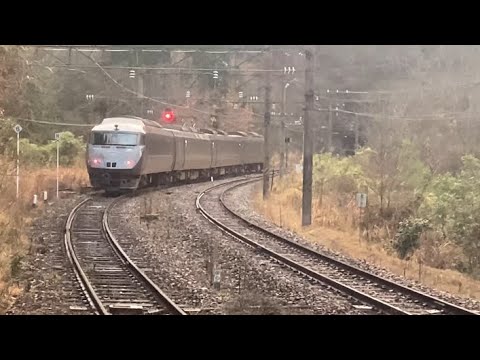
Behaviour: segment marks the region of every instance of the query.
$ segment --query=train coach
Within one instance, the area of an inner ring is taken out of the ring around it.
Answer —
[[[92,187],[109,191],[132,190],[149,185],[158,185],[183,180],[203,178],[227,174],[238,174],[260,171],[263,166],[263,137],[255,133],[235,132],[225,132],[220,130],[184,128],[172,125],[164,126],[156,122],[136,117],[125,116],[104,119],[101,124],[97,125],[92,129],[87,147],[87,167]]]

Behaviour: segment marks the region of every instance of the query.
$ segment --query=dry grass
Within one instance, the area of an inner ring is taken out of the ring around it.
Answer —
[[[48,192],[49,201],[54,200],[56,187],[56,168],[30,169],[20,168],[20,196],[16,201],[16,178],[13,164],[0,157],[0,165],[4,170],[3,175],[0,175],[0,311],[6,307],[14,296],[22,291],[14,281],[21,259],[27,254],[30,243],[28,232],[28,227],[32,220],[43,208],[42,194],[43,190]],[[59,189],[77,189],[82,186],[88,185],[88,175],[84,167],[77,166],[69,168],[60,168],[59,173]],[[38,195],[38,208],[33,211],[32,202],[34,193]]]
[[[443,270],[427,266],[420,266],[417,257],[409,261],[403,261],[388,253],[382,244],[366,241],[365,234],[359,235],[358,226],[358,214],[354,204],[348,204],[340,210],[331,199],[324,199],[322,208],[318,207],[318,201],[313,200],[312,225],[303,229],[301,225],[301,175],[291,174],[282,181],[277,181],[269,200],[264,202],[260,191],[256,192],[254,204],[256,210],[270,220],[280,226],[300,234],[304,238],[351,257],[364,260],[389,270],[393,273],[418,281],[430,287],[462,296],[480,300],[480,282],[453,270]],[[373,229],[373,238],[389,238],[392,234],[388,234],[386,229]]]

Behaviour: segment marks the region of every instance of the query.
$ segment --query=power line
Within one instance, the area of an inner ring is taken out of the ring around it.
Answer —
[[[105,70],[106,68],[113,69],[157,69],[155,68],[133,66],[135,67],[116,67],[102,66],[96,61],[91,56],[87,55],[75,48],[80,54],[86,57],[91,61],[95,63],[95,66],[89,66],[87,65],[79,67],[86,68],[100,68],[116,85],[120,87],[124,90],[135,95],[137,97],[160,103],[165,105],[174,107],[179,108],[190,109],[190,110],[205,114],[210,115],[210,112],[207,112],[190,107],[178,105],[173,104],[150,97],[144,95],[130,89],[124,86],[117,81]],[[76,66],[66,65],[62,60],[55,56],[53,56],[63,64],[61,65],[53,65],[49,66],[41,64],[31,64],[29,65],[45,67],[51,70],[50,67],[71,68]],[[254,116],[259,117],[263,117],[263,115],[247,110],[245,112]],[[166,69],[180,69],[178,68],[163,68]],[[254,70],[252,71],[257,71],[259,72],[264,70]],[[259,53],[266,53],[264,51]]]
[[[92,52],[128,52],[130,53],[135,51],[142,52],[152,52],[195,53],[223,54],[239,53],[254,54],[266,52],[269,48],[258,50],[242,50],[238,49],[226,50],[211,50],[189,49],[156,49],[138,48],[118,49],[100,48],[88,46],[73,45],[66,47],[56,46],[34,45],[29,45],[29,47],[41,48],[48,51],[67,51],[72,48],[79,49],[79,51]],[[282,51],[280,48],[278,51]]]
[[[319,95],[315,95],[316,99],[317,102],[319,98],[320,99],[324,99],[329,100],[333,102],[346,103],[373,103],[376,101],[374,100],[361,100],[353,99],[337,98],[333,98],[326,96]]]
[[[51,122],[43,120],[29,119],[9,116],[8,119],[13,119],[19,121],[23,121],[35,123],[51,125],[62,126],[66,126],[85,127],[92,127],[98,125],[96,124],[85,124],[71,123],[55,122]]]
[[[282,73],[283,75],[284,69],[246,69],[224,68],[202,68],[180,67],[158,67],[136,66],[127,66],[107,65],[102,67],[105,69],[112,70],[153,70],[174,71],[191,72],[193,73],[203,71],[210,72],[217,71],[237,73]],[[65,67],[82,69],[95,68],[96,66],[76,64],[78,65],[58,64],[49,65],[37,64],[31,64],[31,66],[37,66],[56,67],[63,68]],[[81,54],[87,56],[82,52],[78,52]]]
[[[476,81],[474,82],[464,82],[452,84],[443,87],[435,86],[414,86],[406,88],[394,90],[377,90],[373,89],[369,90],[349,90],[347,89],[343,90],[330,88],[326,88],[322,89],[318,88],[314,91],[316,96],[320,97],[324,94],[329,94],[362,95],[387,95],[402,94],[411,93],[412,91],[419,90],[425,91],[432,90],[442,90],[456,88],[471,87],[475,87],[480,85],[480,81]],[[303,82],[299,80],[295,80],[295,83],[298,83],[299,86],[304,86]],[[289,82],[293,84],[293,80]]]
[[[178,108],[189,110],[208,115],[211,115],[211,112],[208,112],[191,107],[183,106],[170,103],[158,100],[154,98],[146,96],[128,88],[121,84],[108,73],[96,60],[89,56],[80,52],[84,56],[86,57],[105,73],[105,75],[117,85],[126,91],[135,95],[140,98],[148,99],[148,100],[168,106]],[[255,116],[262,117],[262,115],[252,112],[248,112]]]
[[[199,68],[180,68],[162,67],[164,68],[156,67],[141,67],[135,66],[131,67],[117,66],[101,66],[92,58],[82,52],[79,52],[95,63],[96,66],[80,65],[76,67],[83,68],[96,68],[98,67],[111,79],[124,89],[134,94],[139,97],[158,102],[163,104],[180,108],[186,108],[206,114],[206,112],[192,108],[175,105],[159,101],[156,99],[139,94],[125,87],[114,80],[104,69],[127,69],[150,70],[174,70],[209,71],[214,71],[213,69]],[[320,91],[326,91],[326,93],[349,94],[391,94],[403,92],[408,92],[409,90],[390,91],[384,90],[355,91],[347,90],[340,90],[320,89]],[[282,70],[259,69],[243,70],[231,69],[221,70],[223,71],[258,72],[281,72]],[[339,99],[336,101],[349,102],[353,103],[355,102],[359,103],[364,102],[372,102],[374,101],[362,100]],[[52,67],[67,67],[71,68],[76,66],[64,65],[52,65],[50,66],[38,64],[30,64],[35,66]],[[480,83],[472,83],[468,84],[458,84],[453,86],[461,86],[476,85]],[[321,95],[316,95],[315,97],[327,99],[329,98]],[[253,112],[249,112],[255,116],[262,117],[262,115]]]
[[[109,79],[113,81],[116,85],[120,87],[126,91],[136,95],[141,98],[149,99],[149,100],[169,106],[174,107],[186,109],[190,109],[194,111],[208,115],[210,115],[210,112],[207,112],[200,110],[192,108],[189,108],[185,106],[178,105],[165,102],[146,96],[128,88],[121,84],[108,73],[97,61],[90,56],[86,55],[81,52],[79,53],[86,57],[93,62],[96,66],[102,70]]]
[[[223,49],[201,48],[179,49],[178,47],[174,46],[163,45],[161,49],[148,46],[133,46],[127,45],[116,48],[112,48],[112,45],[28,45],[28,47],[44,49],[48,51],[55,51],[59,52],[64,51],[68,51],[73,48],[79,49],[79,51],[92,52],[123,52],[130,53],[134,52],[171,53],[196,53],[219,54],[261,54],[270,51],[282,52],[283,53],[293,51],[295,54],[299,50],[297,46],[291,47],[281,47],[277,45],[266,45],[256,46],[250,49],[246,49],[242,45],[239,49],[234,45],[229,45],[229,49],[225,50]],[[302,52],[297,54],[303,56]],[[155,44],[154,47],[158,47]],[[250,44],[249,47],[253,47]]]
[[[457,83],[451,84],[445,87],[440,88],[439,86],[414,86],[402,89],[394,90],[366,90],[362,91],[358,90],[354,90],[324,89],[317,89],[318,93],[342,94],[363,95],[369,95],[367,94],[377,95],[386,94],[384,95],[393,94],[409,93],[413,90],[421,90],[425,91],[430,90],[439,90],[455,88],[470,87],[480,86],[480,81],[476,81],[474,82],[467,82]]]
[[[242,53],[261,54],[270,50],[270,48],[259,50],[204,50],[196,49],[192,50],[156,49],[133,48],[129,49],[119,49],[97,48],[89,46],[79,46],[79,45],[64,47],[58,46],[36,45],[30,47],[36,47],[51,51],[67,51],[74,47],[79,53],[88,52],[131,52],[135,51],[144,52],[167,52],[190,53],[204,53],[221,54]],[[317,90],[318,94],[327,92],[342,94],[363,95],[374,94],[378,95],[383,94],[390,94],[407,93],[413,89],[434,90],[439,89],[433,86],[429,87],[421,86],[406,89],[396,90],[358,90],[320,89]],[[105,66],[104,69],[127,69],[164,70],[197,71],[213,71],[219,69],[191,68],[140,67],[135,67]],[[263,72],[267,71],[276,72],[283,72],[283,70],[276,70],[254,69],[248,70],[234,69],[222,70],[222,71],[241,72]],[[459,87],[478,86],[480,83],[479,81],[470,83],[460,83],[452,85],[452,87]],[[286,50],[279,48],[279,49],[271,47],[271,50],[280,51],[290,51],[291,49]],[[80,68],[84,67],[89,68],[90,66],[76,65]],[[64,67],[59,65],[55,65],[51,67]],[[298,69],[299,73],[304,70]]]
[[[425,119],[429,117],[451,116],[464,114],[465,113],[452,113],[436,114],[424,115],[421,117],[407,117],[384,114],[365,113],[350,111],[339,109],[331,109],[333,110],[322,108],[316,108],[316,110],[321,112],[328,111],[336,112],[355,115],[360,116],[376,118],[388,118],[395,119],[412,121],[443,120],[451,120],[451,118],[435,119]],[[472,118],[476,118],[476,116],[471,115]],[[467,118],[466,116],[462,118]]]

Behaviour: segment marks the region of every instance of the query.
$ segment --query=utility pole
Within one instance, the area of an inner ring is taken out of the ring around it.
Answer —
[[[140,70],[138,71],[137,82],[137,89],[138,97],[140,100],[140,117],[144,117],[144,101],[145,103],[144,94],[144,70]],[[142,67],[143,65],[143,60],[140,53],[140,57],[138,51],[135,52],[136,58],[136,66],[139,67],[141,62]]]
[[[302,226],[311,225],[312,190],[312,177],[313,155],[313,133],[312,118],[314,106],[314,53],[309,49],[305,51],[306,66],[305,69],[305,103],[304,122],[303,169],[302,205]]]
[[[265,102],[264,125],[264,154],[263,177],[263,200],[267,199],[269,195],[269,179],[270,157],[270,131],[271,109],[271,76],[270,71],[265,72],[265,78],[266,82],[265,87]],[[267,70],[271,70],[272,57],[272,53],[268,53],[270,54],[266,54],[266,60],[265,62]]]
[[[357,114],[354,115],[355,127],[355,144],[354,153],[356,154],[359,147],[359,118]]]
[[[290,136],[287,140],[286,138],[285,145],[285,171],[288,172],[288,148],[291,138],[290,140]]]
[[[327,153],[333,152],[332,151],[332,145],[333,127],[332,112],[332,108],[331,101],[332,100],[328,99],[328,110],[329,108],[328,115],[328,123],[327,146]]]
[[[280,154],[280,177],[282,177],[284,172],[284,166],[286,147],[285,131],[286,109],[286,91],[289,85],[290,85],[288,82],[284,85],[283,90],[282,102],[281,111],[281,127]]]
[[[281,117],[281,127],[280,152],[280,167],[279,171],[280,177],[281,179],[283,176],[284,171],[285,153],[285,140],[286,142],[285,135],[285,119]]]
[[[140,117],[143,117],[144,115],[144,104],[145,100],[143,96],[144,96],[144,76],[143,72],[139,72],[138,77],[138,96],[140,99]]]

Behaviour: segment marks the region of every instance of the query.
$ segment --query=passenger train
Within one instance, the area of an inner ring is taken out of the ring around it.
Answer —
[[[131,116],[104,118],[102,123],[92,128],[87,148],[87,168],[92,187],[110,192],[126,190],[133,190],[149,185],[158,185],[183,180],[206,178],[217,175],[248,173],[263,170],[263,136],[252,132],[226,132],[219,130],[186,128],[176,125],[163,125],[154,121]]]

